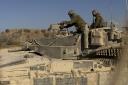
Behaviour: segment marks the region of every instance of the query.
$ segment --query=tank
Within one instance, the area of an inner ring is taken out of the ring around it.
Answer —
[[[48,38],[44,38],[30,41],[25,43],[23,47],[16,48],[12,48],[0,50],[1,61],[0,64],[0,85],[109,85],[109,80],[111,80],[111,78],[110,78],[113,74],[114,65],[116,64],[116,60],[118,59],[120,54],[121,38],[121,32],[110,27],[105,27],[101,28],[91,29],[89,31],[89,40],[88,38],[89,46],[89,53],[87,54],[81,51],[81,43],[82,43],[80,34],[72,34],[71,32],[65,31],[55,30],[55,35]],[[57,25],[52,26],[50,27],[60,27]],[[54,33],[53,31],[50,32]],[[48,29],[51,30],[53,29]]]
[[[54,36],[48,38],[44,38],[36,40],[32,40],[31,42],[32,43],[28,45],[26,44],[25,46],[31,50],[35,50],[33,51],[41,55],[45,54],[51,57],[51,58],[64,59],[85,59],[89,58],[90,59],[99,58],[116,59],[117,59],[120,54],[120,48],[122,40],[122,34],[121,36],[122,31],[118,30],[118,28],[114,27],[105,27],[99,28],[89,29],[89,32],[88,37],[89,35],[88,41],[89,45],[87,46],[89,47],[88,50],[89,51],[88,54],[86,54],[81,50],[82,46],[83,40],[81,40],[81,35],[76,33],[76,34],[71,33],[66,30],[59,30],[59,26],[58,26],[54,24],[54,26],[51,25],[52,28],[48,31],[52,31],[53,35],[54,33],[52,30],[56,29],[55,34]]]

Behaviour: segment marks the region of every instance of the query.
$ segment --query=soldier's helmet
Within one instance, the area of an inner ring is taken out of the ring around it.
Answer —
[[[68,15],[74,15],[75,13],[75,11],[73,10],[69,10],[68,13]]]
[[[95,16],[98,12],[98,11],[94,9],[93,11],[92,9],[92,15]]]

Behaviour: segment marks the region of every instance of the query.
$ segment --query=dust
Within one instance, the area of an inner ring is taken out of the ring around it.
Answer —
[[[109,85],[128,85],[128,45],[123,45],[125,46],[122,46],[121,56],[117,65],[116,72],[115,70],[115,75],[113,77],[112,83]]]
[[[112,81],[110,85],[128,85],[128,10],[127,13],[125,17],[125,24],[124,22],[125,26],[125,32],[121,33],[124,35],[122,39],[123,41],[121,48],[121,54],[119,59],[118,60],[120,61],[118,61],[114,76],[113,77]]]

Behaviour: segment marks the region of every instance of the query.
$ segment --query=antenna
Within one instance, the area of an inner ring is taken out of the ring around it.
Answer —
[[[128,17],[128,0],[126,0],[126,17]],[[128,18],[126,18],[127,19],[128,21]]]
[[[110,26],[112,30],[113,23],[112,19],[113,21],[112,11],[112,1],[110,4],[109,10],[110,8]]]
[[[125,1],[126,5],[126,12],[125,21],[125,25],[127,31],[128,29],[128,24],[127,26],[128,20],[128,0],[125,0],[126,2]]]
[[[128,0],[126,0],[126,9],[128,13]]]

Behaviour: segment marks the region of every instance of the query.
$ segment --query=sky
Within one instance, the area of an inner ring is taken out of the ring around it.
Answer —
[[[89,24],[92,22],[92,17],[91,12],[93,9],[97,9],[99,11],[106,21],[108,21],[112,20],[117,23],[122,23],[125,13],[126,6],[125,1],[126,0],[0,0],[0,30],[6,29],[9,28],[41,28],[46,29],[48,28],[50,24],[55,24],[60,22],[64,20],[70,20],[68,15],[67,14],[68,11],[72,9],[73,10],[77,13]]]

